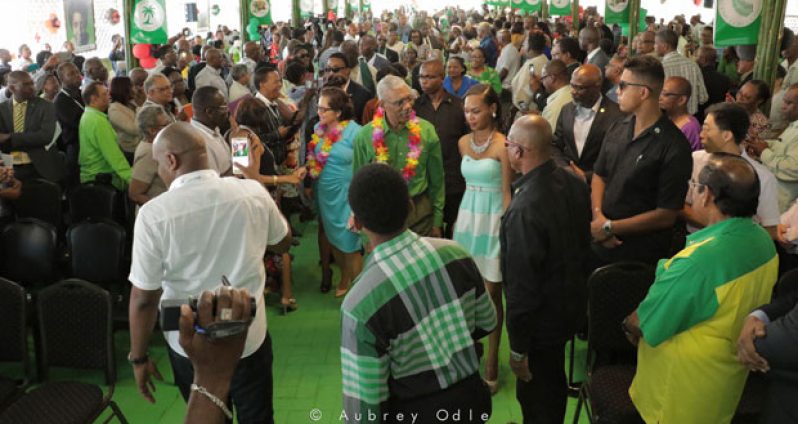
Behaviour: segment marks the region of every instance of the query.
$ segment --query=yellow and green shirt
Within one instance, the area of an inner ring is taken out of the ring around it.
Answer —
[[[657,268],[655,281],[638,309],[643,338],[639,343],[637,371],[630,390],[631,398],[644,420],[649,423],[680,424],[729,423],[733,416],[747,377],[747,371],[736,359],[736,342],[745,318],[751,310],[769,301],[777,276],[778,260],[773,242],[765,231],[749,218],[730,218],[688,236],[686,247],[669,260],[661,260]]]

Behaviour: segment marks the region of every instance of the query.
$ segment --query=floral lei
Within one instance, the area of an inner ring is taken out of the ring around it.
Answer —
[[[318,178],[322,171],[330,155],[333,145],[340,140],[342,131],[348,125],[349,121],[343,121],[333,126],[328,130],[327,126],[320,123],[312,136],[307,149],[307,164],[310,175],[314,178]],[[321,151],[317,157],[315,153],[316,146],[321,142]]]
[[[421,127],[414,111],[413,111],[407,125],[409,133],[408,142],[408,146],[409,150],[406,157],[406,161],[401,173],[406,181],[410,181],[415,175],[422,149],[421,142]],[[380,107],[376,111],[372,123],[373,129],[372,140],[377,162],[387,164],[389,159],[389,152],[384,140],[384,109]]]

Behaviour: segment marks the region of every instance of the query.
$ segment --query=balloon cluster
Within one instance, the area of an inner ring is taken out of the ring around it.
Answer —
[[[133,56],[138,59],[142,67],[146,69],[150,69],[155,67],[158,59],[152,56],[152,45],[148,44],[135,44],[132,50]]]
[[[259,22],[257,18],[251,17],[247,26],[247,32],[250,40],[260,40],[259,26]]]

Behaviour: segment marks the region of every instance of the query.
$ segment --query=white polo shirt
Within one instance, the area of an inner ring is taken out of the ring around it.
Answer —
[[[268,192],[258,182],[229,177],[223,179],[212,169],[189,173],[174,180],[168,191],[146,203],[139,211],[135,224],[131,271],[128,278],[134,286],[143,290],[163,290],[162,299],[184,299],[190,296],[199,296],[202,291],[215,289],[221,285],[222,276],[226,276],[234,288],[246,288],[257,301],[257,313],[249,331],[242,357],[250,356],[263,344],[267,328],[264,299],[265,272],[263,257],[267,246],[279,243],[288,234],[288,226]],[[186,356],[179,344],[179,331],[164,332],[168,345],[179,354]]]
[[[190,124],[201,131],[205,139],[209,165],[213,169],[220,175],[224,175],[231,171],[232,167],[232,154],[231,147],[227,143],[217,128],[212,129],[193,118]]]

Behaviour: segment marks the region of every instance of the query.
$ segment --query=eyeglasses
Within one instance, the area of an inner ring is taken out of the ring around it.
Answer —
[[[689,181],[689,185],[691,189],[696,191],[698,194],[703,193],[704,189],[707,186],[692,179]]]
[[[514,147],[518,149],[523,151],[527,151],[530,150],[530,149],[507,138],[504,143],[505,148]]]
[[[333,110],[333,108],[321,106],[318,106],[317,109],[319,113],[323,113],[322,114]]]
[[[669,97],[673,97],[686,96],[686,94],[684,93],[665,92],[664,92],[662,92],[661,95],[664,96]]]
[[[647,89],[651,91],[653,91],[649,85],[643,84],[627,82],[622,80],[618,84],[620,91],[624,91],[626,88],[631,87],[642,87]]]
[[[553,77],[553,75],[549,74],[550,75],[545,75],[540,77],[540,80],[541,82],[551,77]]]
[[[394,101],[386,101],[384,102],[395,107],[401,107],[408,103],[412,103],[416,100],[416,96],[412,95],[411,95],[404,98]]]
[[[346,68],[344,67],[328,67],[324,69],[325,74],[326,73],[335,73],[339,72],[344,69]]]

